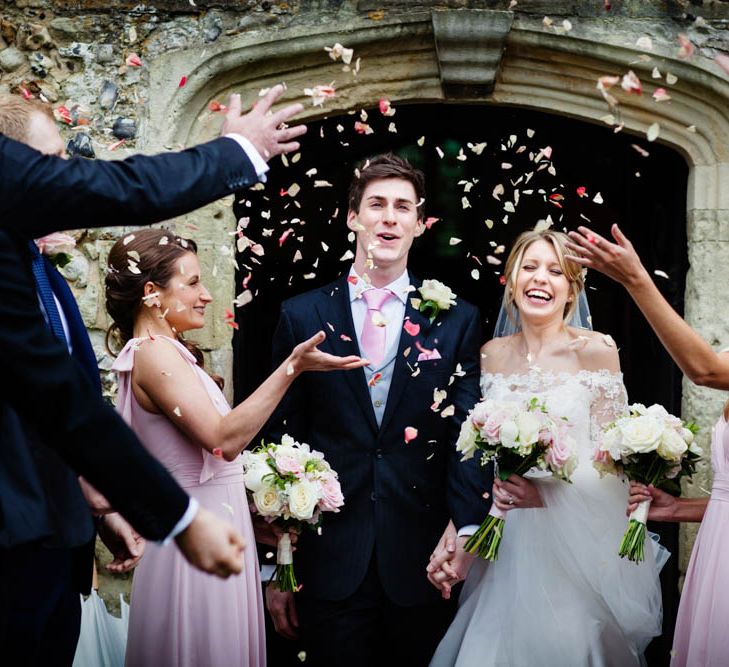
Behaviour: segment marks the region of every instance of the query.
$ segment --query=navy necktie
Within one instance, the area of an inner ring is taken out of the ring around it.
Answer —
[[[29,244],[32,260],[32,271],[35,279],[37,291],[45,310],[49,325],[54,335],[63,343],[67,345],[67,342],[61,318],[54,298],[54,294],[46,271],[46,266],[44,260],[35,243],[31,240]]]

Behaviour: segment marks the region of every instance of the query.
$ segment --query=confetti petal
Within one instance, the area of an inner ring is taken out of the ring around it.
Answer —
[[[409,426],[404,429],[404,440],[406,444],[417,438],[418,434],[418,429]]]
[[[420,324],[414,323],[408,319],[405,319],[403,326],[404,330],[411,336],[417,336],[420,331]]]

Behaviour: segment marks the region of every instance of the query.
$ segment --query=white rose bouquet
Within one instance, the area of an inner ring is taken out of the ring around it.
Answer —
[[[568,433],[570,426],[566,419],[553,416],[547,410],[543,402],[535,397],[525,402],[485,400],[476,404],[464,422],[456,445],[464,460],[472,458],[477,451],[481,451],[481,462],[483,466],[494,460],[500,478],[505,481],[512,474],[522,475],[534,467],[551,472],[555,476],[569,482],[577,463],[574,442]],[[465,549],[491,561],[496,560],[504,529],[506,514],[493,504],[489,514],[477,530],[466,542]]]
[[[447,286],[441,282],[433,279],[423,280],[418,292],[419,291],[421,297],[417,306],[418,310],[428,317],[431,323],[435,320],[440,311],[447,310],[456,305],[456,294]]]
[[[245,450],[242,455],[245,487],[257,513],[280,526],[284,532],[278,543],[276,569],[272,577],[280,591],[298,591],[298,586],[293,567],[293,556],[288,528],[299,530],[304,527],[319,529],[321,522],[321,513],[327,511],[338,512],[344,501],[337,474],[324,459],[322,453],[311,450],[308,445],[296,442],[289,435],[284,435],[280,444],[264,444],[252,451]]]
[[[661,406],[656,404],[649,407],[637,403],[630,406],[627,414],[604,427],[601,440],[593,457],[593,466],[602,474],[624,474],[628,479],[651,485],[676,495],[680,494],[680,479],[685,476],[690,477],[695,471],[696,463],[701,457],[701,449],[694,443],[694,437],[700,428],[693,422],[685,422],[669,413]],[[643,562],[647,518],[651,500],[641,503],[630,515],[628,527],[620,544],[619,555],[635,562]]]

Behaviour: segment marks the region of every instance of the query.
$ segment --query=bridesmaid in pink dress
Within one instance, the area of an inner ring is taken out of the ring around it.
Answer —
[[[710,498],[676,498],[654,488],[631,482],[629,512],[640,502],[650,498],[652,502],[648,519],[660,521],[703,521],[692,552],[680,602],[671,661],[671,667],[724,667],[729,664],[729,633],[726,628],[729,614],[729,497],[729,402],[714,428],[711,445],[711,456],[714,479]],[[639,307],[668,352],[687,377],[696,384],[722,390],[729,390],[729,351],[717,352],[676,313],[661,294],[630,242],[614,224],[611,231],[616,243],[611,242],[587,228],[581,226],[578,232],[570,232],[572,259],[590,268],[595,268],[622,284]]]
[[[114,365],[119,377],[118,409],[147,447],[200,505],[234,524],[251,546],[255,541],[238,456],[264,424],[296,376],[307,370],[346,370],[367,364],[358,357],[339,358],[320,352],[316,347],[325,337],[323,331],[295,348],[287,360],[245,401],[231,410],[215,380],[202,369],[202,355],[196,347],[180,338],[182,332],[203,327],[205,307],[212,299],[201,282],[195,243],[162,230],[141,230],[120,239],[111,249],[106,284],[106,304],[114,323],[109,333],[118,337],[123,346]],[[255,548],[246,549],[243,573],[225,581],[193,569],[175,548],[164,544],[148,544],[133,581],[126,661],[127,667],[183,667],[220,666],[262,667],[266,666],[263,606]]]

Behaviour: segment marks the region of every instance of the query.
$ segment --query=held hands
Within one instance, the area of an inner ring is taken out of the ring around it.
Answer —
[[[513,509],[536,508],[544,506],[542,499],[536,486],[530,481],[516,474],[512,474],[505,482],[496,477],[493,484],[493,502],[496,507],[503,511],[508,511]]]
[[[294,373],[299,374],[305,371],[321,371],[350,370],[366,366],[370,362],[355,355],[341,357],[320,351],[317,346],[325,340],[326,336],[323,330],[319,332],[306,341],[299,344],[294,348],[288,360],[287,368],[292,369]]]
[[[240,95],[236,94],[231,95],[225,119],[221,129],[221,135],[235,133],[246,137],[253,145],[264,160],[268,161],[277,155],[298,150],[299,143],[292,140],[306,133],[306,126],[300,125],[289,128],[284,124],[304,109],[302,104],[292,104],[274,113],[269,113],[272,106],[285,90],[284,86],[280,84],[271,88],[265,96],[259,100],[247,114],[241,116],[241,104]]]
[[[582,226],[578,227],[578,231],[569,232],[570,241],[566,245],[572,253],[565,258],[590,268],[594,268],[627,287],[637,283],[648,275],[631,243],[615,223],[611,228],[611,233],[617,243],[613,243],[587,228]]]
[[[128,572],[136,566],[144,553],[145,541],[118,513],[111,513],[103,516],[98,525],[99,536],[115,558],[105,568],[111,572],[118,573]]]
[[[472,554],[465,552],[464,547],[467,537],[458,537],[455,527],[451,520],[438,544],[431,555],[429,564],[426,568],[428,581],[439,590],[444,599],[449,599],[452,591],[452,587],[466,578],[474,558]]]
[[[270,583],[266,586],[265,598],[267,608],[271,616],[276,632],[289,640],[294,640],[298,638],[298,629],[299,625],[294,596],[294,592],[281,592],[274,584]]]
[[[630,481],[630,492],[626,514],[629,516],[638,506],[643,501],[652,501],[648,513],[648,519],[655,521],[671,521],[679,501],[677,498],[651,485],[647,486],[641,483],[634,481]]]
[[[222,520],[204,508],[200,507],[191,524],[175,538],[178,547],[188,561],[194,566],[203,571],[225,578],[233,574],[238,574],[242,569],[243,560],[242,553],[246,545],[242,536],[227,522]]]

